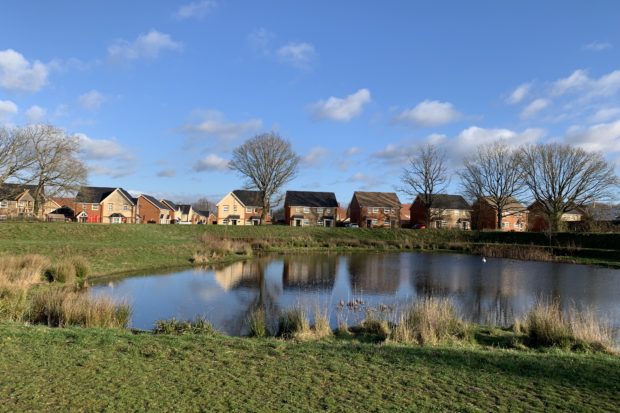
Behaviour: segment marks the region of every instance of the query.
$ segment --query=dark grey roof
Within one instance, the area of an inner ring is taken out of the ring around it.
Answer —
[[[197,214],[202,216],[208,218],[210,214],[210,211],[206,210],[194,210]]]
[[[33,196],[36,189],[36,185],[31,185],[8,183],[0,184],[0,200],[16,200],[17,197],[27,190],[29,190]]]
[[[191,209],[191,205],[189,204],[181,204],[177,207],[181,210],[182,214],[189,214]]]
[[[602,204],[590,205],[587,209],[589,213],[595,221],[605,222],[609,222],[620,221],[620,205]]]
[[[117,189],[131,202],[135,204],[134,198],[126,191],[122,188],[102,187],[89,187],[85,186],[81,187],[76,196],[75,201],[79,203],[100,203],[113,192]]]
[[[143,194],[142,193],[142,197],[143,197],[153,204],[155,206],[160,209],[163,209],[168,210],[169,208],[165,205],[163,204],[155,198],[149,195]]]
[[[400,208],[401,204],[399,199],[395,192],[371,192],[355,191],[353,197],[356,198],[360,206],[365,207],[389,207]]]
[[[159,201],[165,205],[169,208],[173,210],[177,210],[178,208],[178,206],[173,202],[169,200],[163,199]]]
[[[432,197],[432,208],[443,209],[468,210],[472,209],[470,204],[460,195],[440,194],[433,194]],[[424,194],[418,194],[417,200],[418,198],[422,200],[424,199]]]
[[[337,207],[338,205],[335,194],[332,192],[322,192],[300,191],[287,191],[285,197],[285,205],[290,206],[315,207],[324,207],[328,208]]]
[[[235,190],[232,192],[242,204],[247,207],[250,206],[258,206],[258,207],[262,206],[262,191],[246,190]]]

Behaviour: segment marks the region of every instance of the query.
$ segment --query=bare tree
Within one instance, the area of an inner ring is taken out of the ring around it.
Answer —
[[[493,143],[479,146],[475,154],[464,159],[464,167],[459,173],[462,190],[465,196],[475,201],[482,202],[487,202],[496,213],[496,220],[497,228],[501,228],[504,215],[511,212],[506,210],[506,207],[524,194],[527,188],[523,179],[518,153],[501,140]]]
[[[425,224],[428,229],[433,219],[442,214],[442,211],[437,211],[434,207],[435,195],[445,191],[449,182],[449,176],[446,165],[446,156],[445,151],[441,150],[436,146],[428,143],[427,145],[418,147],[416,154],[409,158],[407,167],[403,168],[401,179],[403,186],[397,189],[398,191],[410,196],[415,200],[419,195],[423,203]]]
[[[261,192],[262,202],[261,224],[265,223],[273,199],[284,184],[294,178],[298,170],[299,158],[293,151],[290,143],[274,133],[264,133],[256,136],[234,150],[232,156],[229,167],[247,178],[247,188],[255,189]]]
[[[204,197],[197,200],[192,204],[192,208],[195,210],[212,212],[216,211],[216,204],[207,198]]]
[[[33,163],[34,159],[32,151],[23,129],[19,128],[0,128],[0,185],[10,178],[20,178],[19,173],[24,171],[30,167]]]
[[[613,188],[619,184],[619,180],[615,173],[612,165],[605,161],[601,153],[593,152],[587,152],[580,148],[559,144],[538,144],[524,147],[520,155],[525,182],[542,209],[544,215],[548,222],[550,231],[554,232],[560,229],[562,214],[574,208],[584,208],[596,201],[602,201],[611,198]]]
[[[79,148],[79,140],[72,136],[68,136],[60,129],[50,125],[30,125],[23,130],[26,139],[33,152],[34,161],[29,169],[31,173],[29,182],[36,186],[34,195],[35,201],[34,210],[37,215],[46,196],[52,196],[74,191],[86,183],[87,169],[83,162],[78,158]]]

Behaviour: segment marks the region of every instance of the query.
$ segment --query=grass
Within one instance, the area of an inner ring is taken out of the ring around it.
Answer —
[[[567,412],[616,411],[620,398],[620,358],[608,355],[504,350],[473,347],[429,347],[369,344],[354,340],[292,341],[224,337],[217,335],[171,335],[135,334],[122,330],[29,327],[0,324],[0,411],[196,411],[386,411],[391,410],[484,412],[488,411]]]

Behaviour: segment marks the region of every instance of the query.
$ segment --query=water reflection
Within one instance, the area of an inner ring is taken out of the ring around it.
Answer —
[[[157,319],[172,318],[193,318],[197,315],[204,315],[220,330],[236,336],[248,332],[248,319],[251,312],[259,308],[264,310],[273,327],[281,310],[300,305],[311,315],[316,307],[329,311],[333,327],[343,316],[351,324],[362,318],[364,308],[384,304],[395,309],[423,296],[451,297],[464,318],[474,322],[509,325],[533,304],[537,297],[552,297],[558,300],[562,308],[591,306],[611,319],[617,329],[620,312],[620,271],[595,267],[554,263],[525,262],[490,258],[484,264],[479,257],[453,254],[399,253],[395,254],[310,255],[261,258],[210,269],[192,269],[169,274],[127,277],[93,286],[91,294],[105,294],[130,301],[134,307],[133,327],[150,328]],[[342,306],[356,299],[364,301],[363,306]]]

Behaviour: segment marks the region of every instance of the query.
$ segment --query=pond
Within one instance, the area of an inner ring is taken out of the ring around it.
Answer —
[[[108,295],[119,301],[126,300],[133,308],[131,327],[151,330],[156,320],[173,318],[189,319],[204,315],[218,330],[231,335],[243,335],[248,332],[248,317],[255,308],[263,307],[273,327],[281,311],[297,306],[305,308],[310,320],[317,308],[329,315],[333,328],[342,320],[353,326],[362,319],[366,311],[382,311],[387,318],[394,317],[404,306],[423,296],[450,297],[464,319],[478,323],[507,326],[529,309],[538,297],[557,299],[564,310],[572,306],[593,308],[618,330],[620,314],[620,270],[581,265],[510,260],[488,258],[484,263],[481,257],[458,254],[407,253],[366,253],[362,254],[314,254],[264,257],[215,268],[196,268],[103,280],[99,280],[89,291],[93,295]]]

